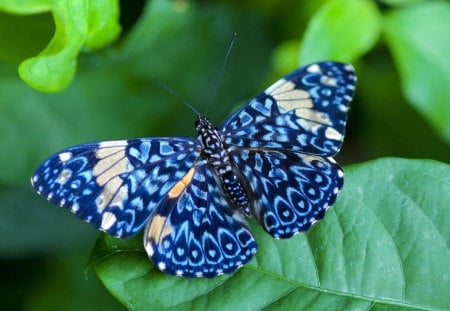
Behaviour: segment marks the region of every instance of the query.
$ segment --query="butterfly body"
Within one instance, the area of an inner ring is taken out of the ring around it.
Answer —
[[[253,216],[269,234],[276,238],[288,238],[309,228],[313,223],[323,218],[326,210],[334,203],[343,183],[343,171],[332,157],[337,153],[342,144],[349,105],[354,93],[356,77],[351,65],[332,62],[321,62],[304,67],[285,76],[236,112],[216,129],[207,118],[199,116],[195,126],[199,134],[197,138],[175,137],[156,137],[84,144],[65,149],[44,161],[32,177],[32,183],[37,192],[48,200],[69,210],[98,229],[114,236],[124,238],[135,235],[145,227],[144,244],[146,252],[156,266],[167,274],[188,277],[213,277],[220,274],[233,272],[251,260],[257,249],[256,241],[244,218]]]

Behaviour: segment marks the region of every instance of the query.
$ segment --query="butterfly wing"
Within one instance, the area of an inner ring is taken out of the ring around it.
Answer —
[[[356,78],[352,65],[333,62],[321,62],[301,68],[287,75],[278,81],[235,113],[220,128],[225,134],[225,142],[230,146],[257,148],[292,150],[316,155],[331,156],[338,152],[342,144],[350,101],[354,94]]]
[[[185,175],[167,194],[152,216],[144,234],[144,245],[149,256],[159,269],[171,275],[190,277],[213,277],[220,274],[233,272],[251,259],[256,251],[257,245],[251,232],[240,214],[230,208],[231,204],[227,200],[223,193],[222,185],[208,165],[196,165],[188,171]]]
[[[277,238],[288,238],[301,231],[308,230],[313,223],[323,218],[327,208],[335,202],[337,195],[343,184],[343,171],[331,157],[339,151],[343,141],[349,105],[354,94],[356,78],[353,66],[345,64],[332,62],[322,62],[307,66],[288,74],[242,108],[227,120],[222,127],[225,142],[236,169],[236,174],[240,176],[248,191],[254,216],[268,233]]]
[[[323,218],[326,210],[335,202],[338,193],[343,184],[343,171],[333,159],[293,152],[269,150],[245,149],[238,149],[230,153],[233,160],[247,181],[247,186],[253,195],[251,199],[253,212],[258,221],[267,232],[276,238],[288,238],[299,232],[308,230],[313,223]]]
[[[145,139],[126,140],[84,144],[66,149],[48,158],[36,171],[32,178],[32,183],[37,192],[51,202],[70,210],[80,218],[90,223],[95,227],[117,237],[127,237],[136,234],[145,224],[154,210],[160,203],[167,193],[188,171],[199,156],[194,140],[186,138],[149,138]]]

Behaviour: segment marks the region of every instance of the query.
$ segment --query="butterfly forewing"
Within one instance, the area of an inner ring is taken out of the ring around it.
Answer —
[[[201,276],[210,277],[225,273],[231,273],[251,259],[256,251],[256,243],[250,231],[240,213],[230,208],[230,203],[226,198],[211,169],[206,165],[199,165],[192,168],[172,189],[157,208],[146,229],[144,236],[144,242],[146,249],[152,260],[159,268],[169,274],[190,277],[197,277]]]
[[[346,120],[350,102],[354,94],[356,78],[354,70],[351,65],[332,62],[321,62],[304,67],[285,76],[243,107],[226,121],[221,128],[225,135],[225,141],[229,146],[272,149],[283,149],[324,156],[332,156],[340,149],[344,137]]]
[[[166,194],[193,165],[198,158],[199,154],[195,147],[196,142],[192,139],[176,138],[150,138],[146,139],[127,140],[85,144],[66,149],[46,160],[36,171],[32,178],[32,183],[37,192],[51,202],[70,210],[80,218],[90,223],[95,227],[116,237],[127,237],[136,234],[147,222],[150,215]]]

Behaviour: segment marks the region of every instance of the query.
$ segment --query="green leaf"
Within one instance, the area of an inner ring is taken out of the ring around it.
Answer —
[[[373,47],[379,36],[381,29],[381,23],[380,15],[373,1],[361,0],[333,0],[326,3],[312,18],[305,32],[300,52],[300,64],[307,64],[315,61],[328,60],[334,60],[346,62],[351,62],[365,53]]]
[[[450,47],[450,4],[445,1],[426,1],[416,5],[390,11],[385,17],[384,28],[385,36],[401,76],[403,91],[409,101],[430,123],[443,139],[450,143],[450,107],[449,103],[450,93],[450,63],[448,59]]]
[[[387,158],[358,165],[349,166],[346,170],[345,185],[336,205],[328,211],[327,216],[307,233],[287,240],[274,240],[252,221],[252,227],[260,247],[253,261],[231,276],[222,276],[212,279],[187,279],[167,276],[157,270],[150,262],[143,248],[141,236],[128,240],[120,240],[104,235],[98,240],[91,256],[90,263],[104,284],[124,305],[133,310],[164,309],[189,310],[193,308],[213,310],[331,310],[393,309],[398,310],[442,310],[450,308],[450,189],[450,166],[436,161]]]
[[[90,49],[97,49],[109,43],[116,38],[120,31],[120,25],[118,24],[119,8],[117,0],[79,1],[69,1],[33,0],[22,2],[18,2],[6,0],[0,0],[0,10],[16,14],[34,14],[52,11],[55,25],[55,32],[53,37],[46,47],[37,56],[24,60],[19,67],[19,74],[24,81],[37,90],[48,92],[59,92],[70,84],[76,72],[78,55],[83,48]],[[22,48],[27,49],[25,40]],[[3,42],[5,46],[9,42]]]

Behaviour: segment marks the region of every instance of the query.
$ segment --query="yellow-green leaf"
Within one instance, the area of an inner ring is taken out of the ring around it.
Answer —
[[[42,0],[16,1],[0,0],[0,10],[6,12],[19,15],[51,12],[55,23],[55,32],[50,42],[39,54],[23,61],[19,67],[19,75],[24,81],[37,90],[48,92],[57,92],[67,87],[73,79],[76,72],[78,55],[82,49],[92,49],[99,48],[109,43],[116,38],[120,31],[120,25],[118,24],[119,8],[117,0],[104,0],[92,1],[86,0],[74,1],[66,0],[60,1]],[[26,41],[22,48],[27,49]]]

